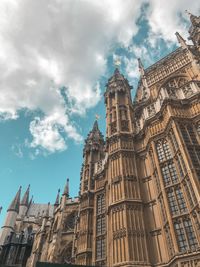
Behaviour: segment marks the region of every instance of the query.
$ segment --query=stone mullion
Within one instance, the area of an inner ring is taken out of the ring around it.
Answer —
[[[110,102],[111,100],[108,96],[107,99],[107,103],[106,114],[106,118],[107,122],[106,123],[108,127],[107,128],[107,133],[109,137],[111,134],[111,122],[110,117],[111,111],[111,107]]]
[[[128,211],[127,209],[127,205],[124,205],[124,211],[123,209],[124,213],[124,220],[126,232],[126,237],[125,242],[124,246],[125,244],[125,261],[129,260],[128,259],[130,260],[129,246],[129,242],[128,229],[129,229],[128,224],[127,215]]]
[[[133,133],[133,126],[132,119],[131,115],[132,111],[130,107],[131,105],[131,103],[127,103],[127,109],[129,124],[129,128],[131,133]],[[131,100],[128,99],[127,101],[129,102]]]
[[[130,208],[133,218],[133,228],[132,226],[133,236],[134,246],[136,249],[135,248],[136,254],[134,258],[135,261],[138,261],[139,259],[139,254],[138,245],[138,241],[136,233],[135,233],[137,228],[136,217],[136,211],[134,205],[132,208],[131,206],[131,210]]]
[[[131,245],[130,249],[132,249],[132,261],[134,258],[136,253],[135,252],[134,240],[133,235],[133,222],[134,222],[133,218],[134,214],[132,213],[130,208],[128,209],[129,211],[128,215],[130,219],[130,228],[131,238],[130,236],[131,240]]]
[[[155,144],[154,141],[152,145],[153,153],[155,156],[155,163],[158,173],[158,177],[160,177],[160,185],[163,197],[163,200],[166,212],[166,215],[168,219],[169,227],[170,225],[170,230],[172,234],[172,240],[174,247],[175,253],[178,253],[179,251],[179,250],[178,246],[174,229],[174,227],[172,219],[170,212],[170,210],[166,194],[165,189],[164,183],[163,181],[163,177],[160,168],[160,166],[156,150]]]
[[[138,218],[140,222],[139,225],[140,239],[141,247],[141,251],[142,261],[145,261],[144,248],[144,241],[145,235],[143,238],[142,234],[144,231],[143,226],[141,222],[142,220],[143,222],[142,213],[141,206],[140,209],[138,211],[139,215]]]
[[[119,104],[119,98],[118,91],[116,91],[115,94],[116,108],[116,114],[117,128],[117,132],[120,133],[121,127],[120,115]]]
[[[115,212],[114,213],[112,209],[111,214],[111,219],[112,229],[111,234],[112,236],[109,242],[111,243],[111,255],[113,255],[113,258],[111,257],[113,261],[114,264],[114,259],[115,259],[117,254],[116,247],[116,242],[113,237],[113,235],[116,229],[116,225]],[[109,253],[108,251],[108,255],[109,257]],[[112,262],[111,263],[112,265]]]
[[[141,216],[141,212],[139,208],[137,211],[138,213],[137,220],[138,224],[137,222],[138,225],[137,230],[139,237],[138,236],[140,247],[140,257],[141,257],[140,261],[144,261],[143,246],[143,242],[142,238],[143,240],[141,233],[142,233],[141,222],[140,224]]]
[[[142,223],[142,228],[144,232],[143,245],[144,243],[144,250],[146,257],[146,261],[149,261],[148,250],[147,248],[146,235],[145,227],[143,215],[144,214],[143,211],[143,209],[141,214],[142,218],[142,221],[141,219]]]

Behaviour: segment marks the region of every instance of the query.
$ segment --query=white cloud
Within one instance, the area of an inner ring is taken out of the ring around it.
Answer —
[[[125,1],[119,0],[87,1],[70,0],[66,1],[58,0],[45,0],[41,1],[27,0],[1,0],[0,5],[0,70],[1,74],[0,85],[0,119],[17,119],[20,109],[40,110],[44,116],[34,118],[30,125],[30,131],[33,139],[28,144],[34,148],[40,147],[50,152],[61,151],[67,148],[67,137],[79,142],[82,138],[70,119],[70,114],[74,112],[84,114],[87,109],[96,106],[101,96],[98,79],[106,71],[106,59],[111,49],[117,44],[128,46],[132,37],[137,31],[136,21],[140,13],[141,2],[129,0]],[[57,88],[66,86],[67,105]]]
[[[81,115],[85,114],[86,110],[95,106],[98,102],[101,96],[98,80],[105,73],[107,65],[107,58],[117,45],[127,48],[131,45],[132,37],[136,35],[138,29],[137,20],[141,14],[141,8],[144,3],[149,3],[148,13],[146,17],[150,25],[149,42],[153,43],[158,36],[164,39],[168,42],[175,41],[174,31],[185,32],[185,27],[180,17],[180,13],[187,9],[196,13],[199,8],[199,0],[192,3],[188,0],[182,0],[162,2],[158,0],[143,1],[129,0],[104,0],[100,1],[94,0],[45,0],[41,1],[27,0],[0,0],[0,71],[1,75],[0,82],[0,119],[17,119],[20,109],[26,109],[31,111],[40,110],[42,116],[34,118],[30,125],[30,132],[33,138],[28,144],[35,149],[42,148],[50,152],[61,151],[67,148],[67,139],[71,138],[78,142],[82,141],[82,137],[70,118],[70,114],[75,113]],[[139,74],[135,69],[136,65],[136,58],[127,62],[126,70],[131,78]],[[68,100],[66,102],[58,89],[64,85],[66,89],[65,93]],[[137,54],[146,53],[142,44]]]
[[[177,42],[175,34],[176,30],[186,39],[188,35],[188,26],[186,22],[189,18],[185,12],[186,9],[195,14],[198,15],[200,10],[200,0],[193,1],[187,0],[170,0],[166,1],[154,0],[149,0],[149,11],[147,16],[151,30],[149,33],[149,41],[152,43],[150,44],[156,46],[156,40],[159,38],[163,38],[168,44],[172,43]]]

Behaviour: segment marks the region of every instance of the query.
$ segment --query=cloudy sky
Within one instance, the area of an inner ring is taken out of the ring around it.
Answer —
[[[193,1],[187,0],[170,0],[166,1],[156,0],[100,0],[0,0],[0,128],[1,132],[0,145],[0,203],[3,207],[3,211],[0,217],[1,224],[7,208],[18,187],[22,185],[24,190],[30,182],[35,202],[53,202],[58,188],[63,188],[66,178],[70,178],[71,196],[77,195],[79,184],[79,176],[82,159],[82,151],[84,140],[93,123],[96,114],[100,114],[99,125],[105,133],[105,114],[103,96],[107,79],[112,75],[115,67],[114,63],[118,58],[121,62],[120,69],[134,87],[133,94],[136,89],[139,76],[137,65],[137,58],[141,57],[145,68],[175,49],[178,45],[174,34],[177,30],[186,40],[188,36],[189,17],[184,13],[186,9],[199,16],[200,6],[200,0]]]

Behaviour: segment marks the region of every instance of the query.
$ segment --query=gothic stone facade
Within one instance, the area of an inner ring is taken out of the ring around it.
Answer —
[[[191,22],[189,34],[193,44],[189,46],[177,32],[176,34],[181,47],[145,70],[139,59],[139,67],[141,76],[135,98],[133,103],[131,97],[131,86],[117,68],[114,74],[108,81],[105,92],[106,120],[106,141],[103,137],[96,121],[86,140],[83,155],[84,160],[82,168],[79,198],[74,201],[68,198],[68,185],[66,185],[61,201],[58,195],[54,206],[48,205],[43,214],[36,215],[31,209],[36,204],[36,211],[41,205],[27,202],[23,199],[19,205],[19,191],[8,210],[6,221],[2,229],[0,239],[2,247],[1,261],[16,264],[16,258],[25,260],[27,267],[33,267],[37,261],[43,261],[63,263],[72,262],[82,265],[138,267],[138,266],[149,267],[157,266],[164,267],[200,267],[200,18],[189,13]],[[22,230],[19,250],[12,240],[12,236],[17,237]],[[24,251],[22,255],[16,251]]]

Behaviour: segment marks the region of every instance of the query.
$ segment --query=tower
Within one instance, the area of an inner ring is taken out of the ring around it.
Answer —
[[[104,156],[104,141],[103,136],[100,131],[98,127],[97,119],[94,123],[93,128],[88,135],[87,139],[85,140],[85,144],[83,154],[83,161],[84,161],[82,169],[81,177],[80,200],[79,216],[77,224],[76,241],[76,263],[84,265],[84,264],[88,265],[92,264],[93,239],[94,223],[93,219],[94,215],[94,192],[95,186],[94,173],[95,163],[101,160]]]
[[[106,199],[107,205],[107,253],[107,265],[112,266],[117,265],[122,266],[149,266],[149,263],[146,240],[146,232],[144,224],[143,211],[143,205],[140,190],[140,183],[137,171],[136,162],[136,156],[133,139],[134,129],[134,117],[131,95],[131,87],[117,68],[113,76],[109,79],[105,93],[106,113],[107,136],[106,141],[108,156],[108,163],[107,176],[108,190]],[[97,246],[97,254],[99,250]]]
[[[4,224],[1,230],[0,235],[0,245],[3,245],[6,238],[11,232],[12,231],[14,231],[14,228],[17,216],[19,212],[20,201],[21,187],[20,185],[20,187],[9,207],[7,211],[6,219]]]
[[[198,48],[200,47],[200,17],[198,16],[196,16],[187,11],[186,11],[188,14],[190,18],[191,24],[189,31],[189,39],[192,40],[193,44]]]

